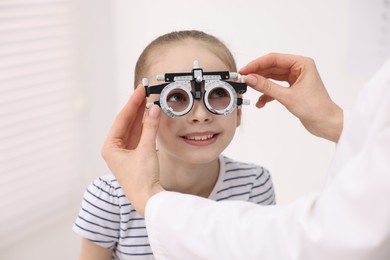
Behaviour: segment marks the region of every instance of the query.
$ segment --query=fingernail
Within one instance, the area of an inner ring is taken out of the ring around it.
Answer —
[[[247,75],[245,78],[245,83],[249,85],[253,86],[257,84],[257,78],[251,75]]]
[[[154,105],[150,107],[148,112],[148,116],[152,118],[157,118],[159,114],[160,110],[159,112],[159,107],[156,105]]]

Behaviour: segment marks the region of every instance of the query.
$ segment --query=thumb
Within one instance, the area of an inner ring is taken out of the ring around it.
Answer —
[[[161,115],[161,110],[157,105],[153,105],[153,106],[149,108],[144,118],[143,127],[141,136],[139,144],[139,146],[146,148],[150,148],[154,150],[156,149],[156,137],[160,119]]]
[[[280,101],[283,97],[285,94],[287,89],[286,88],[271,81],[259,75],[255,74],[250,74],[246,76],[245,77],[245,83],[249,86],[258,91],[272,98]]]

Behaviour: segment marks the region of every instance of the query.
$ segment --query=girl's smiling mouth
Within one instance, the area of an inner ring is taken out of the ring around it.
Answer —
[[[193,136],[184,136],[185,139],[191,140],[195,140],[197,141],[211,139],[214,135],[212,134],[207,134],[209,135]]]
[[[217,138],[218,134],[214,133],[192,133],[192,134],[181,136],[186,143],[193,145],[201,146],[205,146],[210,144],[214,142]]]

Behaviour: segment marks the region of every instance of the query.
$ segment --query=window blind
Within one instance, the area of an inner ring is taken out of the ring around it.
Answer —
[[[66,213],[78,193],[74,195],[79,188],[80,167],[81,109],[78,105],[81,93],[78,72],[77,25],[73,1],[47,0],[2,0],[0,4],[0,249],[14,243],[27,236],[59,221]]]

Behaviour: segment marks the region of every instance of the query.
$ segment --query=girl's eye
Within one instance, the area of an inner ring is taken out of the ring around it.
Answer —
[[[185,96],[183,94],[179,93],[174,93],[170,95],[167,99],[168,102],[185,102],[186,100]]]
[[[214,90],[210,93],[209,98],[214,98],[214,99],[227,97],[228,95],[227,91],[225,89],[221,88],[218,88]]]

